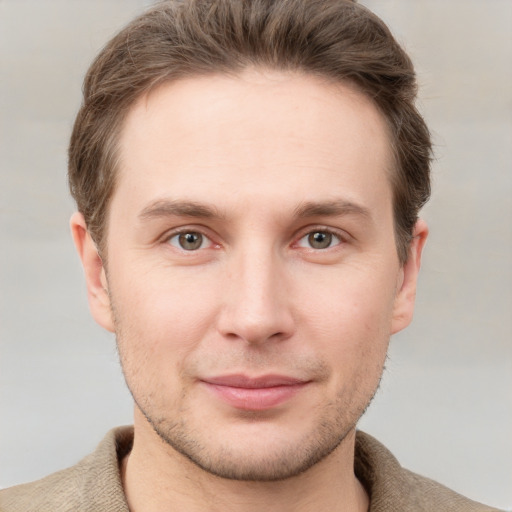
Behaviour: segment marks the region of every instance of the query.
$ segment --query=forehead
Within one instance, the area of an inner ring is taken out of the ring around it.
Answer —
[[[127,115],[120,138],[120,167],[113,204],[120,198],[135,208],[143,208],[146,202],[168,196],[207,194],[210,200],[222,202],[227,208],[234,192],[242,202],[256,197],[265,198],[269,204],[276,201],[283,205],[319,199],[315,195],[342,195],[345,199],[369,203],[383,198],[391,200],[389,175],[392,159],[390,142],[385,121],[373,103],[350,84],[335,84],[304,74],[257,70],[248,70],[237,76],[218,75],[190,78],[162,85],[138,100]]]

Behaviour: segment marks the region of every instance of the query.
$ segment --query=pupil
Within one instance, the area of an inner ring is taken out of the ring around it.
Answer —
[[[196,249],[200,247],[202,243],[202,235],[198,233],[184,233],[179,236],[179,241],[182,248],[186,250],[192,250]]]
[[[309,242],[312,247],[317,249],[321,249],[326,248],[330,246],[332,240],[332,236],[330,233],[322,232],[316,232],[309,235]]]

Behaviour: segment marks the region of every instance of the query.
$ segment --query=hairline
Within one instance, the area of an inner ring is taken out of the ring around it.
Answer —
[[[95,240],[98,251],[105,266],[108,258],[107,242],[111,203],[117,188],[119,172],[122,165],[121,141],[127,118],[138,102],[143,101],[160,88],[189,79],[212,77],[221,77],[240,78],[244,72],[252,68],[259,71],[266,71],[289,72],[308,77],[313,77],[328,84],[336,86],[342,85],[363,96],[375,107],[384,122],[384,126],[389,145],[389,158],[385,170],[391,190],[391,194],[393,222],[393,232],[396,251],[401,265],[407,261],[407,254],[403,254],[403,250],[395,208],[399,164],[397,141],[393,129],[391,120],[374,98],[364,90],[356,81],[349,78],[336,78],[321,72],[309,70],[302,67],[278,67],[250,62],[243,66],[234,66],[228,69],[188,71],[176,76],[163,76],[154,80],[141,89],[139,93],[120,106],[119,111],[115,119],[115,128],[112,134],[113,140],[111,148],[110,159],[114,162],[110,171],[111,185],[106,201],[103,217],[100,219],[98,232],[99,240]],[[412,238],[410,234],[407,246]]]

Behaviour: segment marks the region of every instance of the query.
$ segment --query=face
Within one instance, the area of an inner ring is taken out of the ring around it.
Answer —
[[[122,131],[120,172],[108,219],[107,271],[102,265],[79,217],[74,224],[75,236],[86,270],[91,308],[98,323],[116,333],[123,370],[140,418],[169,445],[205,470],[227,478],[258,480],[282,479],[299,473],[334,454],[339,444],[351,431],[373,396],[381,376],[390,335],[410,322],[420,249],[427,232],[420,227],[407,265],[400,267],[394,237],[390,180],[392,157],[384,120],[370,101],[352,87],[328,84],[310,76],[251,70],[237,77],[193,78],[162,86],[133,105]]]

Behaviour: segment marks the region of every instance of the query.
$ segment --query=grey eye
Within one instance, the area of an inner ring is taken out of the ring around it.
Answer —
[[[313,232],[308,235],[308,242],[311,247],[315,249],[324,249],[330,247],[332,243],[333,235],[328,232],[324,232],[318,231],[320,232]]]
[[[298,245],[301,247],[318,250],[326,249],[332,247],[341,243],[342,242],[341,238],[337,235],[326,230],[320,230],[316,231],[313,231],[305,235],[298,241]]]
[[[193,251],[199,249],[203,247],[207,239],[201,233],[195,232],[184,232],[175,235],[170,238],[169,243],[175,247],[187,251]]]

